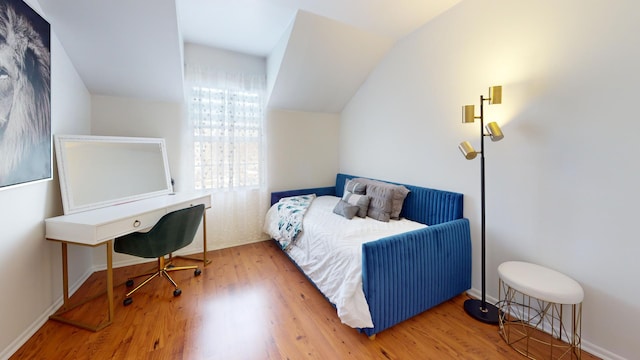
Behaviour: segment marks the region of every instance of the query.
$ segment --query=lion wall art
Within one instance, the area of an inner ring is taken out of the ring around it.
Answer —
[[[52,149],[51,145],[50,74],[50,25],[26,4],[19,0],[3,0],[0,4],[0,188],[23,183],[51,178]]]

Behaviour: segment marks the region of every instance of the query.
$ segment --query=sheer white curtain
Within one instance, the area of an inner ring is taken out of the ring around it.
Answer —
[[[265,239],[262,229],[263,220],[268,206],[268,194],[266,190],[266,163],[264,133],[264,113],[266,83],[264,75],[231,74],[202,67],[188,65],[185,69],[186,88],[187,120],[186,142],[188,150],[186,154],[188,165],[185,170],[192,173],[186,179],[193,178],[191,190],[205,190],[211,192],[213,203],[207,214],[207,228],[208,246],[215,249]]]

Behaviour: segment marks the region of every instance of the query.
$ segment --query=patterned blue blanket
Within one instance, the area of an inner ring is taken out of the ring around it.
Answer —
[[[314,193],[309,195],[295,196],[280,199],[278,203],[276,204],[279,222],[278,223],[278,227],[279,235],[277,239],[282,249],[286,249],[294,242],[296,238],[303,229],[302,223],[304,215],[314,199],[317,197]]]

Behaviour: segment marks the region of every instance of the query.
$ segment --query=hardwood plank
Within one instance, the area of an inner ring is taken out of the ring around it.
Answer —
[[[202,275],[195,277],[191,270],[170,273],[184,293],[174,299],[172,286],[165,280],[156,279],[135,293],[133,304],[124,308],[122,302],[126,288],[123,283],[128,277],[152,268],[155,263],[151,263],[115,269],[114,274],[116,309],[113,324],[101,331],[94,333],[54,321],[47,321],[10,359],[233,359],[318,359],[322,360],[337,359],[525,359],[500,338],[497,327],[479,322],[467,316],[462,307],[467,295],[461,295],[407,321],[382,332],[373,340],[342,324],[333,307],[292,263],[273,242],[267,241],[233,248],[211,251],[206,255],[213,263],[203,268]],[[106,306],[106,298],[99,298],[74,311],[71,316],[94,322],[104,319]],[[74,295],[72,300],[103,291],[106,279],[104,271],[92,275]],[[199,264],[185,259],[174,259],[176,264]],[[583,351],[583,360],[598,359]]]

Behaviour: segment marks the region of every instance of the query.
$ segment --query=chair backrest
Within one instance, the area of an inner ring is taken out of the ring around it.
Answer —
[[[178,250],[188,245],[193,241],[203,216],[204,212],[204,205],[200,204],[195,206],[171,212],[166,214],[157,222],[149,232],[138,232],[126,235],[115,239],[114,244],[114,250],[118,252],[146,258],[157,258]]]

